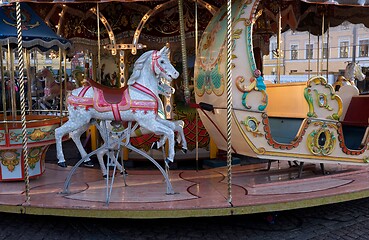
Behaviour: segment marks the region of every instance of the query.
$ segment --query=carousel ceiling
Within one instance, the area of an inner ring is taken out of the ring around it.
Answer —
[[[54,31],[75,43],[79,41],[87,44],[96,45],[97,36],[108,44],[110,29],[114,34],[118,43],[126,43],[131,41],[136,30],[145,14],[151,12],[152,14],[144,25],[141,32],[140,41],[162,44],[168,42],[180,42],[178,0],[162,1],[134,1],[130,0],[112,1],[93,1],[71,0],[67,1],[33,0],[28,2],[31,7]],[[369,28],[369,0],[261,0],[258,8],[264,12],[255,25],[255,32],[270,36],[277,32],[277,18],[279,11],[282,16],[282,32],[290,29],[300,31],[309,31],[313,34],[317,35],[321,34],[323,15],[325,19],[325,28],[338,25],[344,21],[349,21],[353,23],[363,23]],[[216,10],[226,3],[226,0],[198,0],[198,29],[200,33],[204,30]],[[195,34],[195,2],[191,0],[183,0],[185,30],[187,39],[193,39]],[[97,15],[90,10],[98,6],[101,17],[105,18],[110,28],[100,22],[98,27]],[[159,4],[164,7],[158,8]]]

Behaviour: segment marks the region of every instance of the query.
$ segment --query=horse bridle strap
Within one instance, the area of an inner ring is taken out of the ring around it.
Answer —
[[[155,49],[152,55],[152,70],[155,74],[155,67],[157,67],[161,72],[166,74],[166,73],[165,69],[160,66],[158,62],[158,59],[161,58],[161,55],[158,55],[156,50]]]

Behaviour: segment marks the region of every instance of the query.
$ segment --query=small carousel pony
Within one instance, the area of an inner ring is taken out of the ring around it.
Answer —
[[[174,149],[175,141],[173,128],[167,126],[173,122],[158,117],[158,108],[160,100],[158,96],[158,83],[160,78],[163,78],[170,82],[178,77],[179,73],[175,69],[170,62],[168,58],[169,49],[164,47],[159,51],[150,51],[146,52],[140,56],[134,65],[133,73],[129,79],[125,88],[117,89],[113,89],[90,82],[93,87],[81,88],[73,90],[71,95],[67,99],[68,103],[69,119],[65,124],[55,130],[55,134],[58,165],[62,167],[66,167],[64,155],[62,149],[62,138],[65,134],[70,133],[84,127],[90,123],[91,119],[95,119],[128,122],[137,122],[139,126],[147,130],[163,137],[168,140],[168,155],[165,160],[167,162],[173,162],[175,153]]]

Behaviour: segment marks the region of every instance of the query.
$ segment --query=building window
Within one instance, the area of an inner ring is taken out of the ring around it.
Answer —
[[[328,44],[326,43],[324,43],[323,46],[322,58],[323,58],[327,59],[328,57]]]
[[[340,42],[340,58],[348,58],[348,52],[349,42],[347,41],[342,41],[344,42]]]
[[[306,51],[305,55],[306,59],[313,59],[313,44],[306,44]]]
[[[296,44],[292,45],[291,46],[291,60],[297,60],[298,58],[298,45],[294,45]]]
[[[367,57],[369,56],[368,51],[369,53],[369,40],[360,40],[359,43],[359,57]]]

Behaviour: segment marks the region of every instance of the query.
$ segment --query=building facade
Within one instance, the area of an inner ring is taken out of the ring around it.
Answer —
[[[316,75],[331,76],[328,78],[335,78],[339,75],[343,75],[348,61],[355,61],[359,63],[363,69],[363,72],[369,74],[369,29],[362,24],[352,24],[346,22],[336,27],[332,27],[321,36],[316,36],[312,35],[307,32],[294,32],[290,30],[281,34],[281,56],[279,60],[280,69],[279,69],[281,82],[285,79],[302,79],[311,75]],[[277,57],[274,53],[277,47],[277,37],[273,36],[270,40],[270,48],[269,55],[263,56],[263,73],[268,80],[273,80],[277,79],[278,70],[277,65]],[[292,80],[286,81],[291,83]]]

